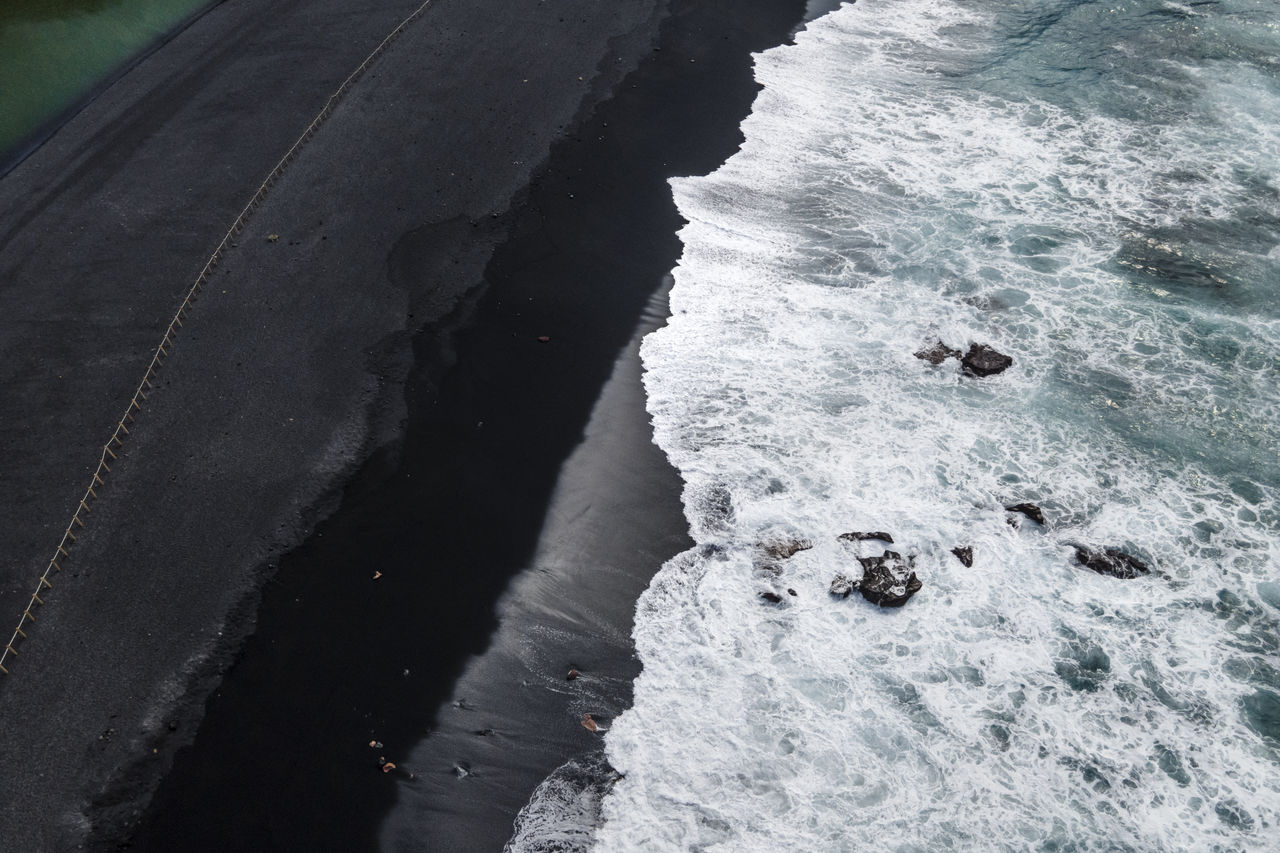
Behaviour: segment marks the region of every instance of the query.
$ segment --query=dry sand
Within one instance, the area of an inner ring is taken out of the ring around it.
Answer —
[[[705,3],[626,0],[586,5],[537,0],[484,3],[436,0],[356,85],[270,194],[198,302],[85,527],[0,688],[0,834],[13,849],[52,850],[129,838],[158,780],[205,723],[145,822],[139,846],[170,850],[180,829],[210,849],[371,849],[400,784],[412,802],[412,780],[371,772],[366,733],[391,731],[403,745],[421,739],[464,665],[496,629],[493,606],[511,578],[530,566],[561,465],[583,437],[595,401],[679,250],[665,176],[713,168],[731,152],[752,93],[747,52],[780,40],[799,15],[798,2]],[[5,446],[0,614],[19,615],[177,303],[240,207],[335,87],[417,3],[227,0],[137,66],[0,183],[0,436]],[[653,483],[622,516],[653,534],[651,553],[629,556],[630,578],[600,596],[631,595],[682,540],[674,476],[649,448]],[[546,751],[509,776],[503,815],[576,745],[555,737]],[[454,804],[429,803],[402,827],[430,822],[447,838],[465,837],[464,790]],[[626,700],[625,624],[614,662],[618,704]],[[512,689],[487,700],[516,710]],[[277,575],[281,555],[306,539]]]

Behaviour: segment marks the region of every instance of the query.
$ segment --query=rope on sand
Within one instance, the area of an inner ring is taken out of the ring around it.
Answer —
[[[0,654],[0,673],[10,673],[5,664],[9,658],[19,656],[15,646],[27,637],[26,629],[36,621],[31,611],[44,602],[41,594],[52,588],[51,573],[60,572],[77,538],[76,529],[86,526],[82,517],[90,514],[90,503],[98,498],[97,490],[105,486],[105,479],[117,457],[113,448],[121,448],[130,431],[128,425],[135,422],[135,413],[141,412],[158,372],[174,345],[177,333],[224,254],[235,244],[231,241],[241,233],[272,187],[323,123],[331,116],[336,106],[373,63],[402,32],[425,12],[434,0],[426,0],[391,31],[329,97],[325,105],[261,183],[211,254],[170,321],[126,410],[103,448],[92,478],[19,620],[16,628]]]

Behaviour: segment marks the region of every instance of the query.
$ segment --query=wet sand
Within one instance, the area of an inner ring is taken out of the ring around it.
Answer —
[[[598,702],[624,707],[633,670],[626,625],[636,591],[683,540],[675,477],[638,429],[565,469],[641,316],[680,251],[665,177],[714,169],[738,144],[737,126],[754,95],[747,54],[781,40],[800,15],[797,2],[695,3],[617,2],[569,13],[532,0],[487,7],[437,0],[354,89],[270,195],[193,314],[79,541],[0,691],[0,831],[22,849],[104,848],[132,838],[136,849],[375,848],[496,849],[539,779],[592,739],[576,723],[575,694],[527,687],[508,665],[482,704],[511,743],[483,734],[485,758],[467,758],[443,736],[458,674],[501,633],[494,608],[513,577],[545,570],[548,501],[593,493],[574,470],[608,487],[628,535],[586,538],[580,569],[600,580],[601,623],[566,610],[559,617],[581,632],[576,662],[610,685]],[[2,399],[6,416],[6,564],[0,577],[0,611],[20,611],[176,303],[235,212],[340,80],[415,4],[268,4],[229,0],[146,59],[0,183],[0,268],[5,273]],[[568,646],[532,640],[522,666],[561,680]],[[440,785],[460,761],[487,764],[500,792]],[[409,759],[403,772],[381,773],[367,744],[375,738]],[[608,477],[611,456],[641,462],[636,478]],[[642,418],[633,370],[628,417]],[[142,809],[172,763],[150,812]]]

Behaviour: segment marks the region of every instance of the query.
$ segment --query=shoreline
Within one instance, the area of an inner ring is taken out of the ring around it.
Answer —
[[[234,850],[225,833],[259,827],[246,844],[297,843],[300,831],[370,849],[401,780],[371,767],[364,731],[394,732],[402,745],[425,733],[457,674],[495,630],[492,605],[535,548],[552,488],[645,304],[679,254],[673,228],[647,229],[665,245],[625,291],[599,292],[636,236],[607,218],[645,166],[675,218],[664,178],[683,161],[711,170],[732,151],[755,89],[744,44],[701,31],[692,5],[678,0],[670,28],[686,50],[733,53],[746,83],[738,114],[717,131],[727,150],[706,152],[706,114],[731,107],[714,87],[673,126],[674,155],[635,157],[650,127],[591,151],[591,122],[621,94],[635,64],[655,61],[646,78],[688,88],[672,52],[657,63],[649,45],[661,17],[655,0],[627,0],[574,21],[551,21],[538,2],[515,3],[500,16],[440,0],[366,76],[275,189],[220,269],[224,281],[198,306],[100,503],[23,654],[20,668],[0,686],[6,786],[0,830],[30,848],[107,847],[132,835],[142,809],[179,750],[196,740],[164,784],[180,784],[183,765],[275,807],[296,802],[254,825],[233,809],[208,811],[201,842]],[[0,220],[0,264],[13,282],[10,351],[28,345],[42,389],[66,373],[72,385],[35,396],[26,358],[0,377],[2,398],[42,418],[8,428],[26,508],[11,514],[15,550],[38,562],[82,473],[75,448],[92,446],[123,407],[118,386],[132,383],[197,259],[299,128],[375,42],[417,4],[381,3],[379,16],[331,2],[263,9],[253,0],[226,0],[144,59],[0,182],[0,197],[24,199]],[[557,217],[585,211],[596,239],[618,245],[570,287],[555,269],[518,281],[549,258],[599,250],[544,231]],[[407,629],[431,602],[456,628],[444,655]],[[578,164],[624,164],[592,204]],[[318,65],[299,65],[290,53],[290,22],[307,26]],[[0,574],[0,602],[8,606],[27,584],[27,562]],[[220,730],[219,702],[242,691],[252,715]],[[779,41],[799,19],[799,8],[769,19]],[[254,123],[244,125],[245,85],[259,90]],[[499,296],[526,287],[536,303],[502,306]],[[387,515],[408,494],[424,497],[409,516]],[[185,838],[187,810],[215,804],[177,794]],[[414,493],[407,482],[443,473],[452,478]],[[254,682],[254,645],[262,646],[267,680]],[[475,572],[458,608],[458,566]],[[398,565],[373,587],[371,565]],[[44,319],[64,324],[58,340],[42,333]],[[33,774],[28,743],[46,743]],[[502,457],[522,440],[535,452]],[[507,259],[490,264],[491,252],[506,243]],[[424,677],[399,683],[404,668]],[[311,82],[281,85],[290,73]],[[547,40],[529,44],[532,26]]]
[[[558,689],[571,662],[592,672],[577,685],[595,689],[596,713],[626,708],[636,667],[629,637],[634,600],[661,563],[687,546],[678,479],[651,441],[635,362],[631,403],[620,408],[644,429],[591,450],[580,442],[599,397],[648,302],[678,260],[678,220],[666,177],[715,169],[739,144],[738,126],[756,95],[749,54],[774,43],[746,26],[728,38],[708,38],[745,18],[782,41],[799,21],[800,11],[765,2],[745,11],[698,13],[685,3],[663,23],[663,38],[605,100],[570,127],[503,227],[509,232],[485,270],[486,290],[445,329],[418,336],[416,377],[409,381],[409,431],[398,459],[376,461],[350,485],[342,507],[281,567],[261,609],[257,629],[211,702],[193,748],[179,756],[132,841],[136,850],[160,849],[179,830],[216,840],[207,849],[248,849],[289,825],[289,844],[362,849],[498,850],[533,789],[568,757],[600,745],[578,722],[575,701]],[[591,492],[607,495],[632,534],[612,542],[605,531],[578,554],[590,566],[616,566],[613,578],[568,570],[559,591],[524,595],[495,622],[494,608],[509,583],[547,577],[538,542],[557,538],[557,520],[544,518],[555,483],[569,483],[567,501]],[[537,642],[536,665],[499,640],[510,621],[559,636]],[[607,479],[608,456],[645,460],[624,494]],[[576,617],[558,618],[565,588],[581,590],[585,581],[599,584]],[[326,630],[345,619],[352,600],[370,603],[351,632],[358,649]],[[577,618],[585,612],[612,612],[610,634]],[[397,259],[407,266],[436,247],[402,247]],[[416,554],[428,560],[427,577],[400,580],[415,570]],[[577,648],[572,660],[557,660],[550,647]],[[341,827],[314,817],[335,811],[345,814]],[[398,764],[392,775],[378,773],[379,756]],[[336,590],[326,581],[360,565]],[[279,761],[279,769],[254,763],[266,754]],[[416,529],[386,527],[397,516]]]
[[[387,275],[388,255],[410,233],[448,233],[452,223],[485,220],[508,207],[558,123],[570,122],[591,83],[562,81],[594,76],[578,51],[529,55],[524,71],[537,89],[515,90],[494,45],[477,52],[467,34],[480,22],[461,4],[441,3],[426,34],[440,49],[415,56],[408,33],[364,78],[398,72],[391,84],[357,86],[272,192],[192,314],[74,548],[0,691],[1,833],[16,845],[41,850],[79,846],[96,822],[118,826],[133,819],[178,748],[193,736],[203,702],[251,628],[259,589],[279,560],[335,504],[335,492],[364,454],[391,441],[404,415],[399,385],[412,359],[408,329],[447,314],[473,279],[453,277],[460,257],[444,257],[434,278],[410,281]],[[258,183],[356,65],[418,4],[373,0],[359,10],[333,0],[279,4],[228,0],[135,68],[0,182],[0,266],[7,280],[0,393],[5,410],[28,415],[0,423],[8,449],[5,535],[13,560],[0,567],[0,605],[16,618],[89,473],[80,457],[109,435],[172,312],[211,249]],[[415,123],[431,134],[405,140],[403,99],[430,81],[469,71],[469,64],[494,69],[486,78],[509,108],[462,124],[447,113],[472,114],[469,91],[437,103],[411,98]],[[592,18],[563,22],[557,36],[596,53],[648,5],[631,1]],[[496,25],[508,33],[546,16],[529,1]],[[479,139],[509,144],[525,156],[494,149],[476,174],[467,174]]]
[[[638,347],[643,336],[666,321],[666,283],[649,301],[629,343],[619,356],[590,414],[582,439],[560,468],[533,554],[496,603],[497,624],[483,651],[471,657],[435,712],[430,732],[416,743],[395,744],[396,760],[419,776],[405,787],[379,832],[379,849],[500,850],[511,834],[515,813],[527,803],[534,788],[564,760],[603,752],[602,736],[581,726],[582,714],[589,714],[603,726],[630,704],[631,684],[639,670],[630,636],[635,602],[658,566],[690,545],[680,507],[681,481],[652,440],[645,404]]]

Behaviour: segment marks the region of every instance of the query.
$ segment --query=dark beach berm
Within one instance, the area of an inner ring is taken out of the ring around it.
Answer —
[[[623,2],[571,7],[530,0],[491,5],[438,0],[365,75],[274,188],[197,306],[14,667],[0,686],[0,833],[20,850],[130,844],[140,849],[369,849],[498,849],[535,784],[566,758],[597,743],[576,721],[578,694],[550,689],[571,662],[586,672],[581,688],[610,714],[626,706],[631,675],[629,611],[650,573],[684,544],[677,480],[648,441],[634,360],[618,362],[680,250],[666,177],[710,171],[732,152],[754,92],[748,53],[781,42],[801,17],[802,2]],[[147,58],[0,182],[0,271],[5,282],[0,395],[4,416],[6,562],[0,575],[0,612],[18,614],[174,307],[241,204],[339,83],[417,3],[228,0]],[[489,690],[453,704],[456,678],[499,630],[494,607],[513,576],[547,574],[551,554],[578,598],[563,601],[554,582],[521,604],[530,632],[520,674],[496,665]],[[394,773],[379,773],[371,739],[412,758]],[[546,515],[558,480],[557,506],[596,506],[581,516]],[[595,405],[609,377],[631,389]]]

